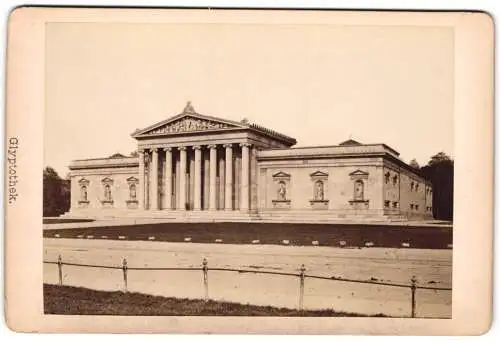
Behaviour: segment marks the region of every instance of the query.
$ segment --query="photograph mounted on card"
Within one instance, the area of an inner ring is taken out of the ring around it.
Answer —
[[[487,331],[491,323],[492,209],[493,33],[492,19],[484,13],[302,10],[153,9],[41,8],[17,8],[9,18],[7,102],[7,163],[6,310],[9,326],[17,331],[64,332],[307,333],[332,334],[478,334]]]

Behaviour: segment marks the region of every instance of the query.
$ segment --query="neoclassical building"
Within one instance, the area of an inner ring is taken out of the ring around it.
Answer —
[[[384,144],[362,144],[353,140],[348,140],[337,145],[310,147],[294,147],[296,139],[244,120],[237,122],[199,114],[189,102],[182,113],[131,134],[137,141],[137,155],[132,157],[116,154],[107,158],[76,160],[70,163],[71,189],[71,209],[67,215],[79,217],[151,217],[181,220],[232,220],[335,221],[347,219],[398,220],[416,218],[432,218],[432,186],[415,170],[401,160],[398,152]]]

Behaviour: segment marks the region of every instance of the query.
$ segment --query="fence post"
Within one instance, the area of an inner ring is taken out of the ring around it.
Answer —
[[[416,317],[416,288],[417,290],[416,283],[417,281],[415,276],[412,276],[411,281],[411,317],[414,318]]]
[[[206,258],[204,258],[202,262],[203,279],[204,287],[204,295],[205,293],[204,300],[208,302],[208,262]]]
[[[304,264],[302,264],[299,270],[300,270],[300,273],[299,277],[300,281],[299,298],[299,310],[302,311],[303,309],[304,288],[305,273],[305,269],[306,271]]]
[[[58,263],[57,261],[58,268],[59,282],[59,286],[62,286],[63,284],[62,267],[62,258],[60,254],[58,257]]]
[[[122,262],[123,279],[124,281],[124,292],[127,292],[128,287],[127,286],[127,270],[128,272],[127,261],[125,257]]]

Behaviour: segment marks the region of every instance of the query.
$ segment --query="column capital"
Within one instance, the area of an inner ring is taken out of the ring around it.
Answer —
[[[242,147],[249,147],[252,145],[248,143],[240,143],[239,146]]]
[[[207,148],[212,149],[216,149],[217,147],[217,145],[215,144],[211,144],[207,145]]]
[[[143,148],[139,149],[137,151],[139,155],[144,155],[145,151],[145,149]]]
[[[227,143],[222,145],[224,146],[222,147],[227,148],[232,148],[233,147],[233,143]]]
[[[180,146],[176,148],[180,151],[186,151],[187,147],[186,149],[186,146]]]
[[[157,147],[153,147],[152,149],[151,147],[151,151],[155,153],[159,152],[158,151],[158,148]]]
[[[166,152],[171,152],[172,151],[172,147],[165,147],[162,149]]]
[[[194,149],[192,150],[201,150],[201,145],[195,145],[191,147]]]

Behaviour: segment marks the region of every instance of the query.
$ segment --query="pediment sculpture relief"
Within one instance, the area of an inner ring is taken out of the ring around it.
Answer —
[[[198,131],[230,128],[230,126],[226,124],[217,122],[187,117],[153,130],[146,134],[161,134],[176,133]]]

